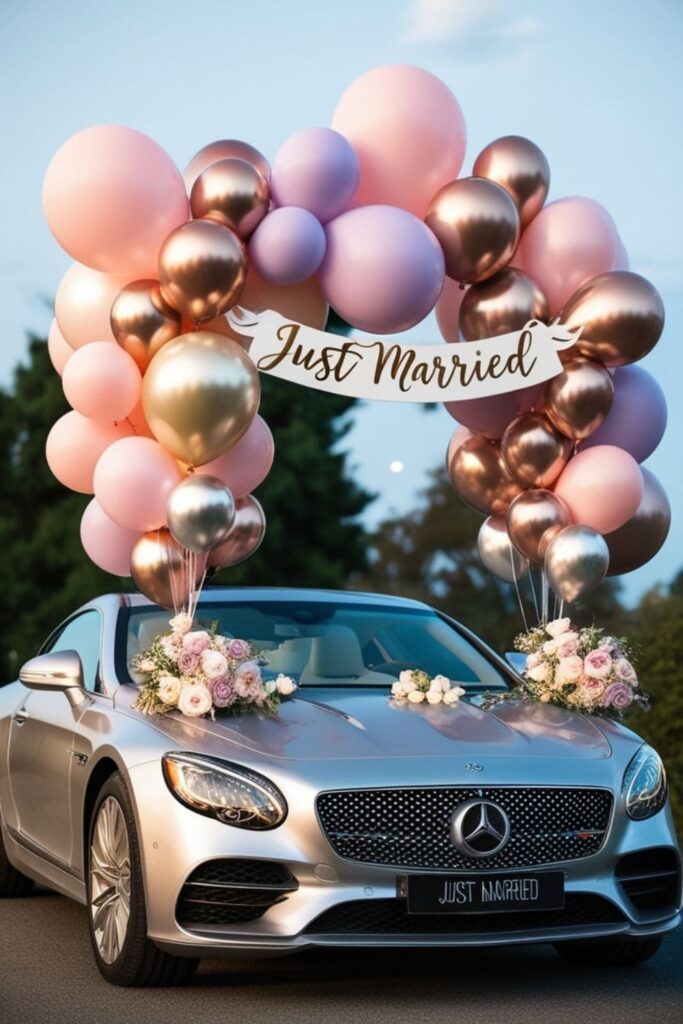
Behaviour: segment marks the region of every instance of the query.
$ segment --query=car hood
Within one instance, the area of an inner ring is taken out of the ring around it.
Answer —
[[[399,706],[378,689],[326,688],[300,688],[295,698],[283,701],[276,716],[267,717],[256,714],[212,719],[191,719],[172,713],[145,719],[185,748],[199,741],[205,749],[207,740],[218,755],[223,742],[239,745],[262,756],[307,760],[311,759],[477,757],[541,757],[599,759],[611,757],[611,746],[598,721],[555,706],[506,701],[485,710],[466,698],[454,706],[420,704]],[[116,704],[130,707],[136,693],[131,687],[121,687]]]

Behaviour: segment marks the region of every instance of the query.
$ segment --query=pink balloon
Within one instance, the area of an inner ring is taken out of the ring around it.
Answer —
[[[624,270],[628,271],[630,268],[630,260],[623,242],[619,235],[617,238],[617,246],[614,264],[611,270]]]
[[[602,533],[612,532],[626,523],[637,510],[643,495],[644,481],[639,465],[629,453],[612,445],[602,445],[580,451],[569,461],[553,490],[568,506],[574,523],[591,527]]]
[[[74,353],[74,351],[63,336],[55,319],[54,318],[49,329],[48,340],[48,353],[53,366],[57,373],[61,376],[68,360]]]
[[[92,495],[94,491],[94,469],[101,455],[113,443],[132,434],[132,428],[124,421],[117,424],[99,422],[86,418],[76,411],[70,411],[57,420],[49,432],[46,443],[46,458],[53,475],[65,486],[75,491]]]
[[[116,344],[110,323],[110,311],[114,300],[123,287],[129,283],[129,278],[102,274],[78,263],[69,268],[59,285],[55,301],[55,314],[60,331],[70,346],[75,349],[94,341],[109,341]]]
[[[471,431],[491,439],[499,439],[513,419],[540,404],[543,389],[543,385],[520,389],[511,392],[485,398],[456,401],[445,403],[445,407],[452,417]]]
[[[127,415],[127,421],[130,425],[135,435],[156,439],[148,424],[144,414],[141,401],[138,401],[134,409]]]
[[[86,508],[81,519],[80,534],[83,547],[89,558],[100,568],[116,576],[125,577],[130,576],[130,558],[132,550],[140,535],[138,532],[125,529],[110,519],[104,512],[94,497]]]
[[[74,409],[93,420],[116,421],[127,418],[140,400],[142,378],[135,360],[121,347],[105,341],[92,343],[74,352],[63,373],[63,387],[65,396]]]
[[[457,282],[450,278],[445,278],[443,290],[436,304],[435,311],[438,327],[445,342],[452,343],[460,341],[459,326],[459,312],[466,290]]]
[[[149,137],[131,128],[113,125],[99,125],[79,132],[67,140],[56,153],[47,169],[43,189],[43,203],[46,219],[57,241],[73,258],[97,270],[127,276],[128,280],[157,277],[158,251],[169,232],[189,219],[189,205],[181,174],[163,149]]]
[[[598,203],[588,198],[573,197],[558,200],[544,207],[524,231],[518,250],[525,270],[540,287],[548,299],[551,315],[556,314],[584,281],[593,276],[613,269],[618,251],[618,236],[615,224],[608,212]]]
[[[272,434],[266,422],[261,416],[257,415],[244,435],[234,446],[216,459],[195,469],[197,473],[217,477],[225,483],[236,500],[245,497],[258,487],[268,475],[274,461],[274,444]]]
[[[332,127],[350,141],[358,156],[360,165],[360,184],[354,200],[356,205],[386,204],[400,207],[423,219],[433,197],[440,188],[457,177],[464,158],[466,138],[464,118],[458,102],[444,83],[427,71],[407,64],[374,68],[359,78],[343,93],[334,113]]]
[[[166,505],[170,493],[183,477],[176,460],[156,441],[142,437],[127,437],[107,449],[97,463],[94,476],[95,496],[106,515],[119,525],[129,530],[144,532],[164,526],[166,522]]]

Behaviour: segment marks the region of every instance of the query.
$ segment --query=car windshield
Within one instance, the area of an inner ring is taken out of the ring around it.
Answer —
[[[200,627],[210,627],[214,622],[219,633],[249,641],[259,654],[263,674],[266,681],[281,673],[290,676],[301,686],[389,686],[404,669],[422,669],[431,676],[442,674],[472,691],[507,687],[507,680],[489,657],[434,611],[427,609],[345,601],[294,601],[290,600],[205,602],[200,603],[197,619]],[[122,614],[124,635],[119,648],[128,665],[132,657],[146,649],[157,634],[168,629],[168,614],[151,607],[139,607]]]

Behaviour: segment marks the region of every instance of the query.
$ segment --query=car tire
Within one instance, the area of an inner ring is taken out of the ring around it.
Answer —
[[[647,961],[656,954],[662,944],[662,935],[640,940],[626,940],[606,942],[576,941],[563,942],[555,944],[556,951],[564,959],[575,964],[599,967],[610,966],[636,966]]]
[[[119,986],[136,987],[170,986],[184,983],[192,977],[200,960],[174,956],[161,950],[148,938],[144,888],[138,836],[130,797],[121,774],[117,772],[107,779],[97,797],[89,825],[87,875],[88,921],[92,945],[98,968],[106,981]]]
[[[2,835],[2,831],[0,828],[0,898],[19,898],[27,896],[35,885],[34,881],[13,867],[8,858]]]

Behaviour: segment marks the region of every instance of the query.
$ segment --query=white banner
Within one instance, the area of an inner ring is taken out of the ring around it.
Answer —
[[[539,384],[557,375],[563,369],[557,352],[572,346],[578,339],[582,328],[569,329],[556,322],[548,326],[532,319],[522,330],[474,342],[451,344],[408,345],[389,339],[361,340],[339,336],[294,322],[271,310],[256,314],[235,306],[228,314],[230,325],[236,333],[253,338],[248,353],[260,371],[308,387],[357,398],[417,402],[440,402],[482,398]]]

